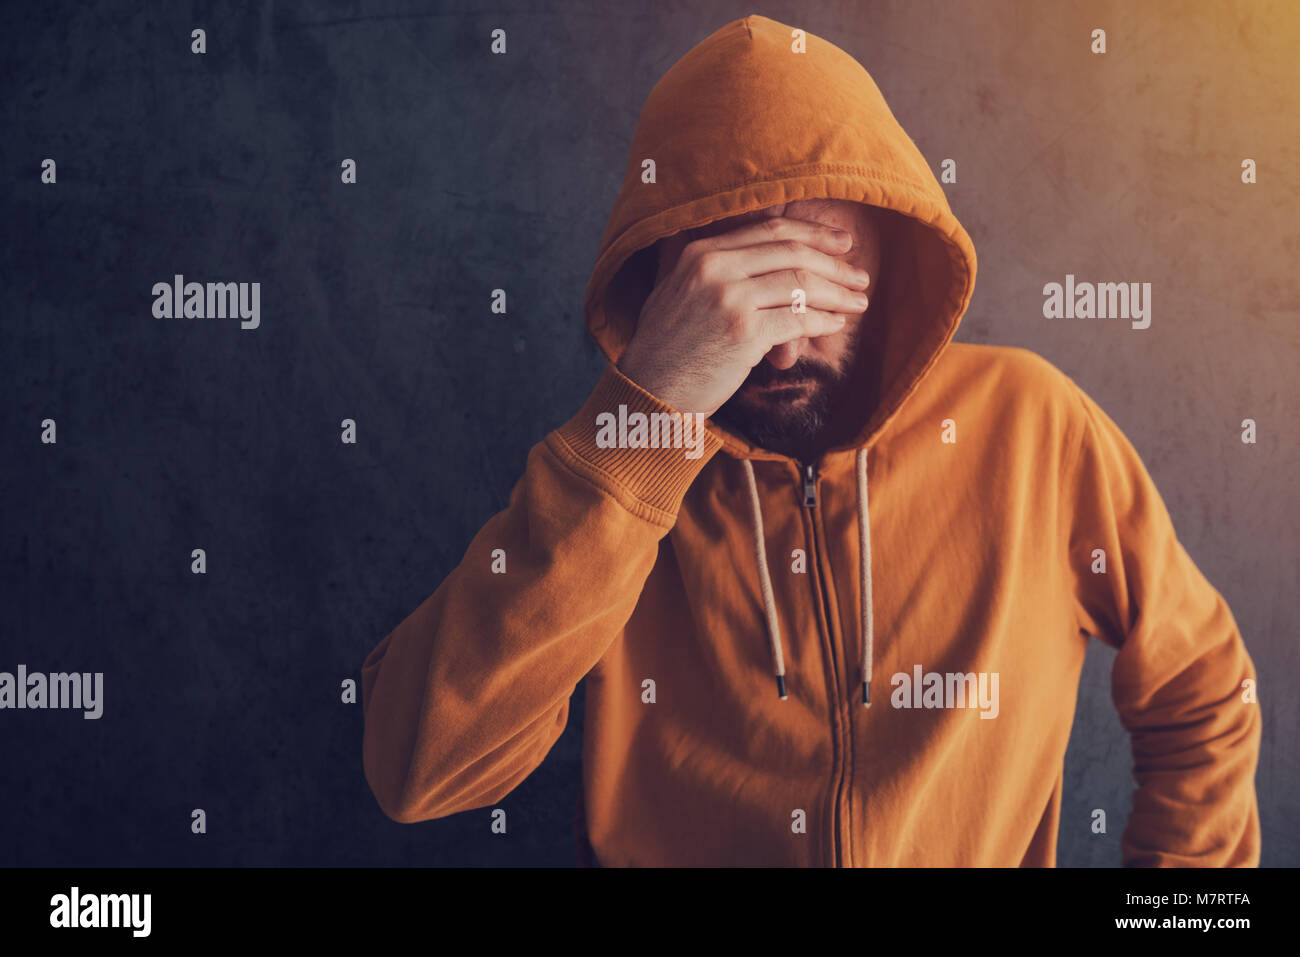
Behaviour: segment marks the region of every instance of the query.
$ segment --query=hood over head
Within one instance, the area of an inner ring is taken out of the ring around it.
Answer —
[[[972,295],[976,272],[975,250],[921,153],[899,124],[867,71],[841,48],[807,32],[804,52],[795,52],[795,28],[756,14],[726,24],[693,47],[657,82],[642,108],[621,187],[605,229],[584,301],[587,329],[608,359],[616,362],[633,334],[637,318],[655,280],[657,239],[720,219],[803,199],[841,199],[883,207],[900,215],[882,254],[882,277],[872,276],[872,305],[864,320],[861,357],[874,372],[843,414],[859,417],[853,441],[836,448],[870,446],[928,371],[952,337]],[[711,423],[731,454],[746,458],[778,458]],[[642,182],[644,160],[654,160],[655,182]]]

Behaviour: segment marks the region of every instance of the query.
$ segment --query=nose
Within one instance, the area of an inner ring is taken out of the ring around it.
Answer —
[[[774,367],[783,371],[792,367],[797,361],[807,340],[801,339],[780,344],[772,348],[764,359]]]

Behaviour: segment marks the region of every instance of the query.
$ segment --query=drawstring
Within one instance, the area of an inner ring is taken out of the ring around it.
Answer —
[[[856,458],[857,472],[859,532],[860,546],[860,599],[862,618],[861,630],[862,638],[862,693],[864,706],[870,707],[870,683],[872,675],[873,643],[873,627],[871,553],[868,499],[867,468],[867,448],[858,449]]]
[[[761,511],[753,467],[749,459],[742,459],[745,470],[751,500],[755,550],[760,579],[760,584],[779,696],[783,701],[787,698],[784,676],[785,672],[778,621],[769,570],[767,565]]]
[[[858,500],[858,525],[860,544],[860,572],[859,579],[862,617],[861,626],[861,674],[863,705],[870,707],[870,682],[872,677],[873,627],[871,560],[867,475],[867,448],[860,448],[856,455],[856,465]],[[767,560],[760,503],[753,466],[750,460],[742,458],[751,504],[752,527],[764,611],[779,696],[784,701],[787,697],[784,662],[775,602]]]

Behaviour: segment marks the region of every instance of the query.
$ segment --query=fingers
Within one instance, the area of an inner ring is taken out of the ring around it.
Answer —
[[[735,285],[743,288],[743,297],[754,310],[784,306],[788,311],[793,306],[795,290],[802,290],[805,295],[804,304],[806,308],[832,312],[859,315],[865,311],[869,303],[869,297],[861,290],[848,288],[836,282],[802,269],[788,269],[745,280]]]
[[[719,234],[698,239],[688,243],[683,252],[683,256],[702,253],[711,250],[734,250],[762,244],[768,244],[794,240],[829,255],[841,255],[852,249],[852,237],[848,232],[818,223],[781,216],[761,219]]]
[[[847,322],[848,316],[840,313],[811,309],[801,313],[793,313],[787,306],[757,310],[754,315],[756,328],[764,346],[764,353],[776,346],[799,339],[832,335],[841,331]]]
[[[870,277],[867,271],[796,240],[786,240],[756,245],[733,251],[725,254],[735,258],[735,265],[749,278],[783,270],[803,269],[843,286],[864,290],[869,286]]]

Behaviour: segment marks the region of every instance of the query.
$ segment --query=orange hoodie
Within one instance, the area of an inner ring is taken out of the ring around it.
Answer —
[[[412,823],[497,804],[540,764],[565,727],[571,693],[586,678],[583,792],[588,838],[601,865],[1054,865],[1065,756],[1088,634],[1116,647],[1112,696],[1132,740],[1137,790],[1121,848],[1126,865],[1257,865],[1261,848],[1254,778],[1262,720],[1242,689],[1255,672],[1229,609],[1180,545],[1165,507],[1135,451],[1111,419],[1063,373],[1027,350],[950,342],[974,289],[976,254],[928,166],[861,65],[831,43],[809,34],[800,53],[791,27],[754,15],[727,24],[686,53],[647,98],[585,298],[586,326],[611,362],[581,411],[534,447],[506,508],[488,521],[443,584],[372,651],[363,664],[364,773],[385,814]],[[753,446],[710,422],[702,449],[605,447],[597,438],[601,413],[674,413],[615,368],[653,279],[653,243],[685,228],[803,198],[839,198],[893,209],[901,224],[866,320],[877,374],[854,408],[857,436],[808,466]],[[655,182],[643,182],[643,160],[654,159]]]

